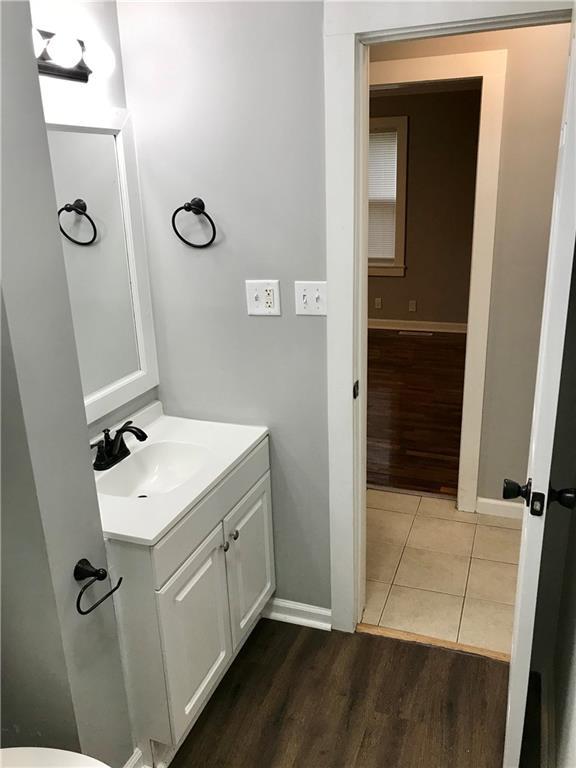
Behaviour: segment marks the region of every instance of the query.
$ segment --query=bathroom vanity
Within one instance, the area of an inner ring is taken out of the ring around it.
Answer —
[[[258,619],[275,588],[271,509],[268,434],[267,428],[205,422],[165,416],[158,402],[134,415],[134,423],[146,430],[149,439],[142,443],[127,437],[131,455],[109,470],[95,474],[110,569],[115,578],[123,576],[123,584],[114,596],[121,636],[127,686],[138,743],[152,741],[175,748],[188,732]]]

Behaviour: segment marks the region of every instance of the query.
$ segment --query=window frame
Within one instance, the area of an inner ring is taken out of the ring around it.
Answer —
[[[369,118],[369,133],[375,133],[396,130],[397,136],[396,208],[395,223],[395,247],[393,260],[372,258],[368,258],[368,276],[404,277],[406,271],[405,258],[406,223],[407,156],[408,144],[408,116],[394,116],[388,117]]]

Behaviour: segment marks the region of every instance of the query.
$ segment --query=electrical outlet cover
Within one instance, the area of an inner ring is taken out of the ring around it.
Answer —
[[[281,314],[279,284],[279,280],[246,280],[246,290],[247,310],[249,315],[270,316],[277,316]]]

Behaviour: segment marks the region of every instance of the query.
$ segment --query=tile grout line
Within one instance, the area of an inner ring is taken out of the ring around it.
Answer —
[[[411,496],[423,498],[430,498],[443,501],[456,502],[457,498],[457,494],[441,493],[427,492],[412,490],[405,488],[398,488],[391,486],[380,486],[373,483],[366,483],[366,490],[376,491],[376,492],[399,495]]]
[[[463,616],[464,608],[466,601],[470,574],[472,558],[477,530],[478,528],[478,524],[475,524],[475,529],[471,547],[466,580],[465,588],[463,597],[459,623],[458,625],[457,638],[456,642],[460,642],[460,634]]]
[[[396,510],[389,510],[377,507],[370,507],[366,502],[366,514],[369,509],[380,512],[390,512],[396,514],[408,514],[412,515],[413,519],[407,534],[405,542],[402,548],[401,555],[391,580],[389,583],[389,588],[376,624],[370,626],[378,626],[390,595],[391,590],[394,583],[394,579],[404,552],[407,540],[415,520],[416,514],[419,507],[422,497],[419,497],[418,504],[414,513],[399,512]],[[385,584],[389,582],[383,582],[377,579],[368,579],[366,576],[366,582],[371,581],[375,581]],[[366,528],[366,540],[368,540],[369,534],[367,525]]]
[[[392,579],[390,583],[390,588],[387,595],[379,618],[378,625],[379,626],[393,587],[395,584],[395,579],[401,562],[405,551],[410,534],[415,522],[422,498],[420,497],[416,511],[413,515],[413,518],[404,543],[401,554],[394,572]]]
[[[372,626],[378,626],[389,598],[392,587],[394,584],[394,579],[405,549],[407,540],[415,520],[416,516],[416,512],[413,513],[398,513],[401,514],[411,514],[413,518],[411,525],[406,536],[405,542],[402,546],[402,551],[397,565],[393,574],[392,579],[389,583],[390,587],[384,601],[383,606],[378,618],[378,623]],[[395,510],[378,510],[381,511],[397,512]],[[421,496],[420,498],[416,511],[419,507]],[[386,582],[378,582],[381,583],[388,583]],[[374,509],[371,506],[370,509]],[[367,532],[367,538],[368,536],[368,530]],[[366,579],[367,582],[369,579]]]
[[[410,545],[408,548],[422,552],[423,552],[441,555],[446,555],[454,557],[471,557],[460,552],[449,552],[444,550],[440,550],[427,548],[421,546],[415,547],[417,546]],[[489,561],[492,562],[505,562],[503,561]],[[515,565],[512,563],[505,563],[508,564]],[[481,558],[475,558],[478,559],[483,559]]]
[[[441,595],[454,598],[461,599],[463,595],[457,595],[453,593],[437,591],[437,590],[422,588],[424,587],[415,587],[396,584],[392,585],[396,586],[402,589],[407,590],[418,592],[424,592],[428,594],[435,595]],[[496,601],[484,600],[484,602],[498,602]],[[476,599],[481,599],[479,598],[473,598]]]
[[[469,599],[482,603],[487,603],[493,605],[505,606],[514,609],[516,604],[506,603],[498,600],[483,598],[475,597]]]

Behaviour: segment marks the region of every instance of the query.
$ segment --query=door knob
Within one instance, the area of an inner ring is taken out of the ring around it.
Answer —
[[[556,491],[552,488],[550,488],[548,496],[548,503],[557,502],[562,506],[568,509],[572,510],[576,508],[576,488],[567,488]]]
[[[504,499],[512,499],[521,498],[525,499],[526,503],[529,505],[531,493],[531,482],[530,478],[525,485],[521,485],[513,480],[505,479],[503,485],[502,495]]]

